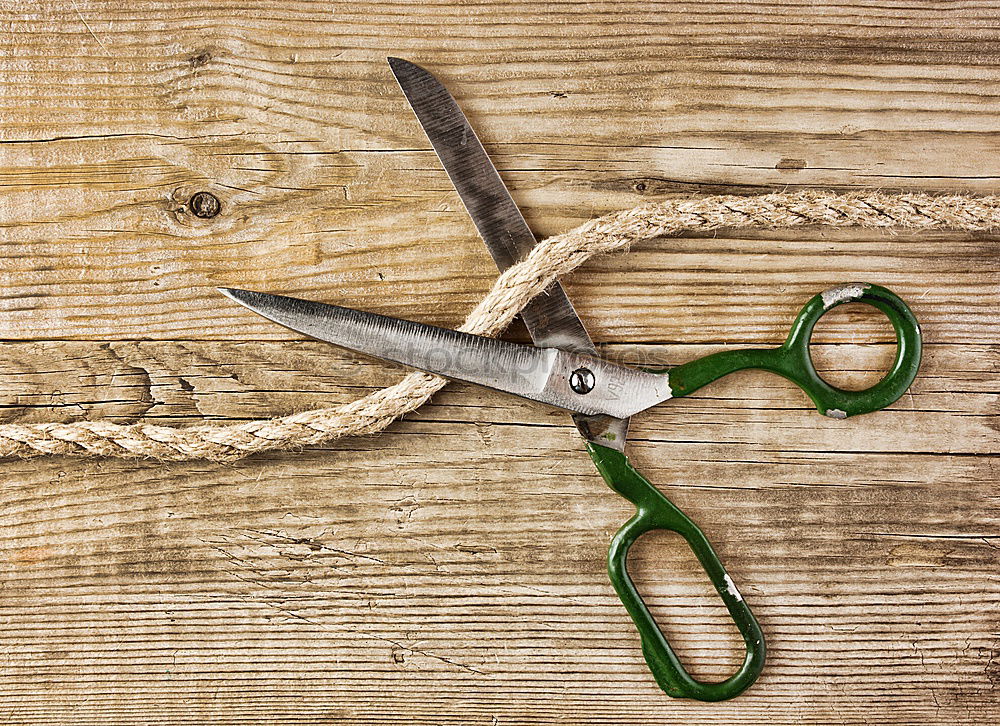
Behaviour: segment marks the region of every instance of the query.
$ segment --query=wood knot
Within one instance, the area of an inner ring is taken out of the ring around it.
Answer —
[[[202,191],[193,194],[188,203],[188,206],[192,214],[197,217],[205,219],[213,218],[219,214],[221,210],[221,203],[217,197],[210,193]]]
[[[201,67],[207,64],[211,61],[212,57],[211,52],[204,50],[195,54],[188,58],[188,62],[191,68],[196,68]]]
[[[800,170],[806,168],[807,165],[805,160],[792,158],[781,158],[774,168],[778,170]]]

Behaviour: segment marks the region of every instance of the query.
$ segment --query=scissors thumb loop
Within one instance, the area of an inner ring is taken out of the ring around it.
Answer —
[[[779,374],[795,383],[810,397],[820,412],[833,418],[845,418],[882,409],[897,401],[913,382],[920,364],[922,348],[920,326],[907,304],[890,290],[874,284],[855,282],[833,287],[813,297],[798,314],[784,343],[778,348],[721,351],[662,372],[667,372],[674,397],[685,396],[730,373],[747,369],[763,369]],[[888,373],[872,387],[858,391],[849,391],[830,385],[816,371],[810,352],[810,343],[813,331],[820,318],[835,307],[851,302],[859,302],[871,305],[885,313],[894,329],[897,343],[895,360]]]
[[[780,369],[775,371],[795,382],[809,395],[821,413],[833,418],[845,418],[882,409],[892,404],[902,396],[913,382],[921,362],[922,346],[920,326],[907,304],[892,291],[875,284],[856,282],[836,286],[817,295],[807,303],[797,317],[785,342],[777,351]],[[809,350],[810,342],[815,326],[821,317],[836,307],[851,302],[865,303],[882,311],[890,321],[896,336],[897,348],[894,361],[888,372],[873,386],[859,391],[849,391],[832,386],[820,377],[815,368]]]

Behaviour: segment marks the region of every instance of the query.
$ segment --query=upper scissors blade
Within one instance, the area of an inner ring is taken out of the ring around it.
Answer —
[[[288,328],[339,346],[449,378],[466,381],[580,413],[626,416],[649,407],[671,396],[668,377],[619,366],[597,358],[556,349],[517,344],[352,309],[289,297],[229,288],[219,288],[220,292],[255,312]],[[593,388],[581,394],[570,386],[571,374],[581,368],[587,368],[594,378]]]
[[[452,96],[434,76],[420,66],[399,58],[389,58],[388,62],[395,77],[498,267],[503,271],[525,257],[536,244],[535,238],[466,117]],[[523,309],[521,315],[536,345],[556,347],[583,353],[595,354],[593,343],[561,286],[556,282]]]
[[[499,269],[504,271],[528,254],[537,241],[457,102],[433,75],[416,64],[397,58],[388,58],[390,68],[477,228]],[[545,293],[533,299],[522,311],[522,318],[535,344],[596,355],[595,347],[568,297],[559,283],[555,281]],[[578,415],[573,418],[582,435],[588,440],[623,450],[629,424],[628,420]]]

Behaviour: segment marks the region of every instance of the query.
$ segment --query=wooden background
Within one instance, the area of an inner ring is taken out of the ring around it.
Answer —
[[[767,374],[742,374],[635,418],[632,452],[637,465],[704,528],[759,617],[771,648],[764,676],[739,700],[709,705],[665,698],[648,675],[632,627],[605,577],[606,543],[630,511],[599,479],[564,413],[469,386],[452,384],[430,404],[380,435],[226,466],[54,458],[0,463],[0,714],[2,723],[439,724],[988,724],[1000,717],[1000,617],[998,447],[998,235],[810,230],[666,239],[590,263],[564,282],[605,355],[627,362],[673,364],[723,347],[778,342],[805,299],[834,283],[859,279],[885,283],[910,301],[924,328],[927,358],[912,391],[887,411],[843,422],[819,417],[792,385]],[[350,400],[400,377],[399,370],[299,337],[236,307],[212,290],[222,284],[285,292],[453,327],[489,287],[496,272],[383,60],[395,54],[428,66],[458,97],[539,236],[566,230],[588,218],[661,196],[810,187],[996,192],[1000,168],[1000,11],[988,0],[823,2],[259,2],[9,0],[0,7],[0,420],[146,419],[166,423],[251,419]],[[669,537],[644,541],[631,566],[685,660],[702,678],[726,675],[742,654],[721,607],[688,552]],[[851,305],[824,319],[813,349],[834,382],[858,387],[873,382],[892,356],[891,332],[877,314]],[[193,217],[187,199],[204,189],[223,201],[215,219]]]

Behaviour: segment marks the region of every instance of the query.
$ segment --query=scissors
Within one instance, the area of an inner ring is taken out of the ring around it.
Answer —
[[[670,696],[717,702],[740,694],[756,680],[764,664],[766,644],[758,621],[700,528],[633,467],[624,453],[629,417],[669,399],[687,396],[727,374],[746,369],[762,369],[781,375],[802,388],[823,415],[840,419],[881,409],[900,399],[915,377],[921,358],[921,330],[909,307],[890,290],[872,283],[850,283],[836,286],[811,298],[798,314],[784,343],[777,348],[721,351],[669,369],[644,370],[618,365],[598,357],[594,344],[558,281],[524,307],[521,316],[535,345],[518,344],[313,301],[223,287],[219,291],[262,316],[291,329],[344,348],[449,378],[473,383],[568,410],[606,484],[635,505],[636,512],[613,537],[608,554],[609,578],[639,632],[644,657],[659,687]],[[628,550],[638,537],[654,529],[678,532],[693,551],[732,617],[745,643],[745,657],[737,672],[722,682],[700,682],[687,673],[640,596],[626,568]],[[400,58],[388,58],[392,71],[501,272],[526,255],[537,242],[464,114],[447,90],[427,70]],[[829,385],[817,374],[808,351],[813,328],[824,313],[847,302],[864,302],[884,312],[894,328],[898,347],[892,368],[878,383],[863,391],[847,391]]]

